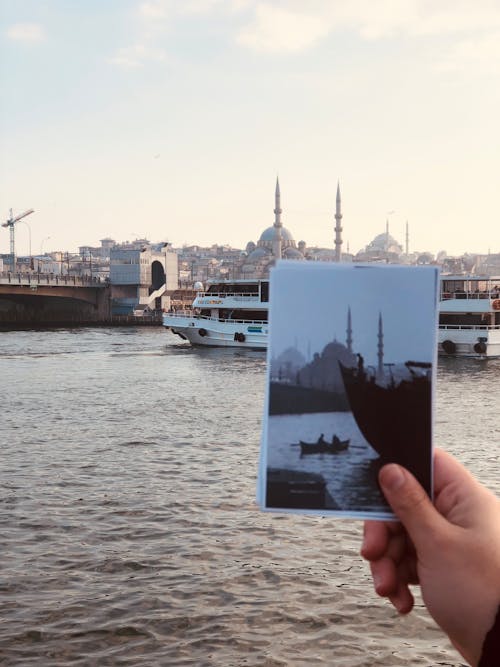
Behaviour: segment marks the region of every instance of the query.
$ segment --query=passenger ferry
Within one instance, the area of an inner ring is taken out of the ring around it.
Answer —
[[[162,320],[163,325],[182,338],[197,346],[234,347],[257,349],[266,349],[268,334],[268,318],[269,280],[236,280],[228,282],[216,282],[209,285],[205,292],[201,289],[197,293],[190,310],[164,313]]]
[[[215,282],[197,293],[190,310],[164,313],[162,325],[194,345],[221,347],[241,347],[255,349],[266,349],[268,334],[269,280],[236,280],[228,282]],[[443,275],[440,281],[438,351],[439,355],[487,358],[500,356],[500,277],[489,277],[473,275]]]
[[[500,357],[500,277],[488,277],[476,275],[448,275],[442,274],[440,284],[439,325],[438,338],[438,353],[442,355],[486,358],[493,357]]]

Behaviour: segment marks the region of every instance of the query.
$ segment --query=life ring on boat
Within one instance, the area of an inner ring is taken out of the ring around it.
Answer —
[[[500,299],[495,299],[492,303],[492,308],[495,310],[500,310]]]
[[[445,353],[450,355],[455,353],[456,351],[456,345],[453,341],[449,340],[445,340],[442,344],[442,349],[443,349]]]
[[[486,344],[482,341],[476,343],[473,347],[474,351],[478,354],[485,354],[487,350],[487,348]]]
[[[200,328],[198,332],[201,337],[204,337],[208,334],[207,333],[206,329],[202,328]]]
[[[243,342],[247,339],[246,338],[244,333],[236,332],[234,335],[234,340],[238,342]]]

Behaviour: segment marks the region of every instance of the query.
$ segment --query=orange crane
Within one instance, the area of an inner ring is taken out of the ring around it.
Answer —
[[[10,216],[8,220],[0,226],[5,228],[9,228],[10,232],[10,253],[12,257],[12,269],[14,272],[16,267],[15,244],[15,224],[22,219],[34,212],[34,209],[30,209],[14,217],[12,209],[10,209]]]

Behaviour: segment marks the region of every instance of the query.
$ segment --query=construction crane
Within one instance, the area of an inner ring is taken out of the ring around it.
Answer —
[[[12,269],[14,272],[16,267],[15,244],[15,224],[22,219],[34,212],[34,209],[30,209],[14,217],[12,209],[10,209],[10,217],[6,222],[2,224],[2,227],[9,228],[10,232],[10,253],[12,257]]]

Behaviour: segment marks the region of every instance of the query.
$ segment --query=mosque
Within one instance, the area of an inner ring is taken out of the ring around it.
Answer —
[[[415,256],[409,254],[408,222],[406,226],[406,241],[404,249],[389,232],[389,224],[387,220],[385,232],[379,234],[364,248],[355,255],[342,251],[342,219],[340,187],[337,183],[335,217],[335,227],[334,248],[307,248],[305,240],[296,243],[291,232],[283,226],[281,218],[282,212],[279,180],[277,178],[275,191],[274,224],[263,231],[257,243],[249,242],[239,261],[235,265],[235,274],[240,278],[258,279],[268,277],[270,269],[278,259],[307,260],[312,261],[355,262],[410,263],[428,263],[434,259],[430,256],[419,262]]]
[[[257,243],[252,242],[248,243],[237,268],[237,272],[241,278],[259,278],[268,277],[270,269],[278,259],[290,259],[295,260],[316,259],[315,255],[308,251],[305,240],[296,243],[291,232],[283,226],[281,218],[282,211],[281,207],[279,179],[277,179],[275,191],[274,224],[263,231]],[[342,219],[340,189],[338,184],[337,189],[336,203],[335,252],[322,249],[329,256],[320,258],[332,261],[341,261],[341,235],[342,229],[340,225]]]
[[[408,250],[404,253],[403,247],[389,234],[389,225],[387,220],[385,232],[378,235],[362,250],[357,253],[355,257],[355,261],[362,262],[378,262],[393,263],[401,261],[403,254],[408,255]],[[408,237],[408,226],[407,228],[407,239]]]

